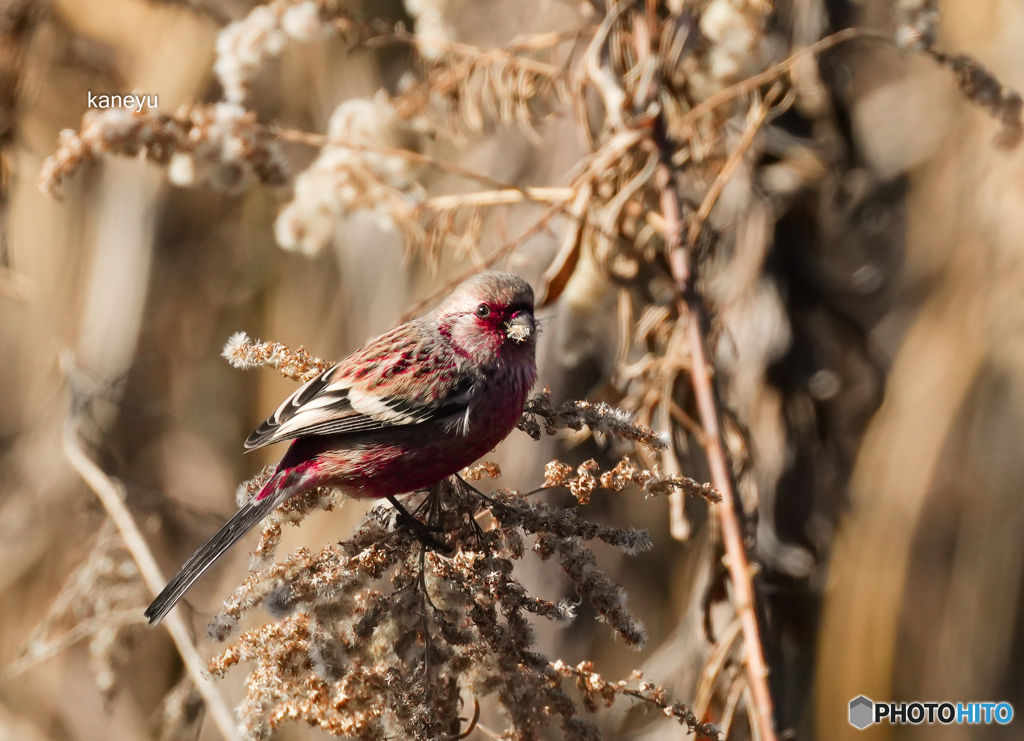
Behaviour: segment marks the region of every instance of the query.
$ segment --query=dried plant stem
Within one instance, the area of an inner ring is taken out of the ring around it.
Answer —
[[[507,47],[509,51],[530,50],[538,50],[552,48],[564,42],[577,39],[591,30],[591,26],[582,26],[566,30],[535,33],[514,38]]]
[[[493,266],[502,259],[509,256],[521,245],[546,229],[550,220],[561,212],[564,208],[563,204],[559,203],[547,208],[535,224],[518,237],[503,244],[484,257],[481,264],[476,265],[452,278],[429,295],[412,306],[400,317],[399,322],[405,322],[416,316],[427,306],[437,302],[440,298],[449,294],[455,286],[484,269]]]
[[[717,409],[705,352],[699,313],[691,308],[688,315],[690,350],[692,359],[691,376],[702,425],[705,431],[705,449],[714,486],[721,495],[718,511],[730,578],[732,583],[734,607],[741,622],[744,641],[746,666],[749,674],[757,724],[762,741],[775,741],[772,700],[767,682],[768,669],[764,659],[755,610],[754,597],[750,568],[736,511],[737,507],[721,439]]]
[[[138,609],[124,610],[106,614],[100,619],[86,620],[77,624],[69,630],[58,637],[32,649],[30,653],[10,664],[0,672],[0,680],[7,681],[43,661],[62,652],[79,641],[110,625],[125,626],[146,621]]]
[[[615,3],[605,17],[590,43],[584,56],[586,72],[601,96],[609,128],[619,130],[623,124],[622,107],[626,100],[625,94],[615,77],[600,64],[601,51],[609,34],[621,14],[627,7],[627,3]]]
[[[62,440],[64,454],[71,465],[98,497],[117,528],[153,594],[158,594],[166,582],[145,540],[124,503],[125,491],[123,485],[103,472],[83,449],[77,428],[77,418],[70,414],[64,425]],[[178,611],[172,611],[163,622],[169,631],[189,675],[224,738],[231,740],[238,738],[233,713],[205,673],[205,664],[192,642],[190,632]]]
[[[475,181],[492,188],[503,190],[519,190],[516,186],[500,180],[459,166],[453,163],[425,154],[401,147],[388,147],[350,141],[331,137],[327,135],[276,126],[266,126],[262,129],[279,139],[318,148],[331,146],[350,149],[356,151],[398,157],[404,159],[412,164],[432,168],[470,180]]]
[[[773,103],[781,91],[778,86],[773,86],[764,99],[748,116],[746,128],[741,138],[710,186],[694,218],[690,221],[687,231],[688,244],[692,245],[696,243],[701,231],[721,193],[752,144],[756,135],[765,121]],[[683,252],[676,248],[672,254],[682,256]]]
[[[681,122],[681,126],[692,125],[701,117],[720,105],[774,81],[787,72],[805,56],[815,56],[841,43],[857,38],[870,38],[893,44],[891,36],[881,31],[857,27],[842,30],[824,38],[815,43],[800,50],[786,59],[770,67],[763,72],[752,76],[712,94],[685,114]]]
[[[705,665],[698,684],[696,698],[693,705],[695,714],[699,717],[704,717],[711,702],[714,690],[715,682],[731,652],[736,639],[740,635],[742,627],[740,620],[736,619],[719,635],[710,657]]]
[[[722,715],[721,728],[724,737],[727,738],[731,727],[736,707],[741,696],[749,708],[750,702],[750,695],[749,688],[744,679],[740,677],[731,684]],[[756,738],[756,733],[751,735]]]
[[[486,736],[497,741],[503,741],[504,736],[478,722],[475,727],[475,730],[479,730]]]
[[[491,191],[435,196],[426,201],[427,206],[436,210],[445,210],[471,206],[476,206],[508,204],[530,201],[546,203],[564,203],[569,201],[574,197],[575,189],[566,187],[527,187],[522,189],[512,188]]]
[[[671,270],[681,296],[680,307],[681,321],[686,321],[691,361],[690,373],[701,421],[705,434],[704,446],[714,486],[721,496],[718,511],[732,591],[732,599],[741,627],[752,705],[750,709],[755,736],[764,741],[775,741],[773,702],[767,682],[768,669],[764,658],[755,609],[755,601],[751,573],[737,513],[737,505],[720,433],[718,410],[707,361],[701,318],[703,314],[702,300],[696,290],[689,262],[693,250],[686,250],[681,242],[681,211],[671,171],[662,164],[658,180],[663,184],[661,203],[668,229]],[[747,130],[706,197],[699,213],[706,216],[732,171],[753,139],[753,134],[764,119],[771,101],[765,100]],[[688,245],[693,246],[703,224],[703,219],[697,218],[690,224]]]
[[[427,38],[408,32],[396,32],[369,40],[367,46],[382,46],[389,43],[407,43],[413,45],[429,44],[444,52],[490,63],[515,63],[528,70],[552,77],[563,75],[565,71],[562,67],[529,57],[516,54],[519,50],[538,50],[556,46],[577,35],[580,31],[571,31],[564,33],[552,33],[538,34],[532,39],[525,37],[520,39],[507,49],[483,47],[465,43],[436,38]]]

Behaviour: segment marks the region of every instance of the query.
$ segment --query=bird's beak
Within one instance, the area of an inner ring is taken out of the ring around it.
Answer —
[[[516,314],[506,326],[506,333],[509,339],[519,343],[529,340],[533,335],[535,331],[535,320],[531,313],[525,311]]]

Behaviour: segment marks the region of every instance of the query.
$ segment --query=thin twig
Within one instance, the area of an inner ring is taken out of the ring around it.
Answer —
[[[478,722],[475,727],[475,729],[480,731],[488,737],[497,741],[501,741],[505,736],[497,732]]]
[[[526,241],[544,230],[551,219],[563,210],[564,205],[560,203],[547,209],[533,226],[517,238],[501,245],[484,258],[481,265],[475,265],[470,269],[455,276],[429,295],[412,306],[400,317],[399,322],[405,322],[418,315],[427,306],[436,302],[442,297],[447,295],[460,283],[478,273],[483,269],[492,266],[499,261],[513,252]]]
[[[440,195],[429,198],[424,205],[435,210],[447,210],[471,206],[510,204],[528,201],[547,203],[564,203],[570,201],[576,192],[573,188],[561,187],[526,187],[521,189],[514,188],[459,194]]]
[[[554,204],[554,212],[546,212],[537,223],[540,229],[530,231],[518,240],[506,244],[484,262],[484,267],[491,265],[517,246],[522,240],[533,236],[545,227],[550,218],[559,213],[578,221],[584,217],[576,213],[567,205],[576,189],[572,188],[520,186],[468,169],[442,159],[401,147],[387,147],[354,142],[296,129],[273,126],[260,126],[262,130],[283,140],[318,148],[330,145],[355,151],[397,157],[416,165],[428,167],[479,183],[493,189],[499,193],[473,193],[435,196],[427,201],[426,205],[438,210],[450,209],[458,206],[483,205],[529,201]],[[595,168],[605,165],[621,146],[629,147],[644,136],[643,131],[626,132],[610,141],[608,145],[585,162],[588,167]],[[446,283],[445,289],[453,288],[459,281]],[[600,226],[591,225],[591,228],[601,233]],[[464,276],[469,277],[481,268],[477,268]],[[403,322],[416,314],[406,315]],[[417,306],[431,302],[426,300]],[[443,290],[437,293],[444,296]],[[614,237],[605,233],[608,238]]]
[[[359,152],[379,154],[403,159],[413,164],[432,168],[470,180],[478,182],[491,188],[506,190],[521,190],[512,184],[459,166],[450,162],[402,147],[388,147],[356,142],[301,130],[277,126],[261,126],[264,131],[283,140],[318,148],[330,145]]]
[[[695,245],[702,229],[724,188],[749,149],[766,118],[776,97],[781,90],[774,86],[764,99],[748,117],[748,122],[744,133],[708,190],[694,218],[690,220],[687,232],[688,245]],[[682,255],[680,251],[676,250],[675,254]]]
[[[671,171],[664,165],[659,179],[663,186],[661,203],[668,229],[670,264],[680,297],[680,315],[685,315],[691,360],[690,373],[701,421],[705,434],[704,447],[712,476],[712,482],[722,497],[718,510],[730,579],[733,586],[733,602],[743,634],[744,654],[752,703],[750,712],[754,719],[755,734],[764,741],[775,741],[773,704],[767,681],[768,670],[764,658],[755,609],[753,584],[736,508],[736,503],[721,437],[718,411],[709,371],[702,326],[703,303],[695,288],[692,262],[694,246],[717,198],[753,141],[773,102],[774,90],[752,114],[746,131],[706,194],[701,206],[688,227],[686,249],[682,243],[682,225],[680,207]]]
[[[755,612],[753,587],[719,426],[719,417],[707,363],[702,326],[703,304],[695,286],[693,265],[694,246],[713,205],[753,141],[779,91],[774,88],[750,118],[747,130],[707,193],[698,212],[688,226],[686,250],[683,243],[682,211],[673,170],[670,166],[673,153],[664,150],[654,178],[661,191],[661,205],[666,224],[666,252],[679,295],[679,318],[689,346],[691,378],[705,435],[704,446],[712,475],[712,482],[722,495],[718,510],[733,591],[734,605],[743,635],[744,653],[752,701],[750,709],[754,735],[762,741],[775,741],[773,704],[767,681],[767,672]],[[684,124],[691,124],[719,104],[774,80],[803,55],[816,53],[862,32],[855,30],[832,36],[758,75],[712,96],[689,112],[683,120]],[[609,80],[598,65],[592,63],[586,69],[605,100],[606,113],[615,129],[615,101],[625,94],[614,80]],[[641,63],[649,53],[649,45],[638,43],[637,58]],[[688,530],[681,509],[676,507],[680,534]],[[591,52],[602,44],[600,31],[590,46]],[[671,379],[663,393],[667,398],[672,395]],[[602,29],[611,24],[607,18]]]
[[[101,629],[115,624],[118,628],[145,622],[145,618],[139,610],[133,609],[104,614],[98,618],[82,621],[61,635],[39,646],[34,646],[29,653],[5,667],[0,673],[0,680],[7,681],[36,665],[60,653],[84,638],[96,633]]]
[[[600,63],[601,53],[606,40],[619,16],[629,5],[624,2],[615,4],[607,14],[584,54],[584,67],[588,76],[601,96],[608,127],[615,132],[623,126],[623,107],[627,96],[610,71]]]
[[[413,33],[397,31],[391,34],[374,38],[367,41],[367,46],[377,47],[392,43],[406,43],[416,46],[431,46],[446,53],[467,58],[475,63],[482,59],[492,64],[513,63],[527,70],[550,77],[556,77],[565,74],[565,70],[559,66],[515,53],[520,50],[538,50],[555,46],[575,37],[580,31],[571,31],[564,34],[539,34],[537,40],[531,43],[529,38],[522,37],[508,49],[488,48],[445,39],[426,37]]]
[[[804,57],[817,55],[841,43],[857,38],[868,38],[893,43],[892,38],[886,33],[873,29],[856,27],[842,30],[824,38],[813,44],[798,51],[786,59],[770,67],[764,71],[714,93],[690,110],[680,121],[679,128],[694,124],[698,119],[720,105],[774,81],[787,72]]]
[[[718,510],[730,576],[733,584],[733,602],[743,628],[745,660],[749,674],[757,722],[763,741],[775,741],[773,721],[773,704],[767,681],[768,670],[763,654],[755,610],[754,593],[750,570],[736,510],[737,506],[721,440],[717,410],[704,348],[704,341],[698,312],[690,310],[688,314],[690,348],[692,359],[691,375],[702,424],[706,433],[705,450],[711,471],[712,482],[722,497]]]
[[[730,688],[721,718],[721,727],[724,737],[727,738],[732,724],[736,707],[741,697],[749,698],[749,688],[744,677],[738,677],[730,686]]]
[[[701,674],[694,703],[694,710],[698,717],[703,717],[709,707],[714,689],[714,684],[731,651],[736,638],[740,635],[742,626],[739,620],[735,619],[720,635],[706,664]],[[723,731],[727,730],[723,726]]]
[[[78,419],[72,414],[65,422],[62,438],[64,454],[72,466],[96,494],[119,531],[147,584],[154,595],[160,592],[166,582],[145,540],[124,503],[125,491],[123,484],[105,474],[83,449],[78,432]],[[233,715],[226,702],[206,675],[205,664],[192,642],[189,630],[178,611],[172,611],[165,620],[164,624],[172,638],[189,675],[209,710],[216,725],[225,739],[232,740],[238,737]]]

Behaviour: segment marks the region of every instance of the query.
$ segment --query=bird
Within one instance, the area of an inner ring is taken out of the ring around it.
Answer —
[[[162,620],[200,576],[247,532],[289,498],[317,487],[335,487],[354,498],[386,498],[401,509],[395,495],[425,489],[467,467],[494,448],[515,428],[537,375],[534,294],[528,282],[512,274],[489,270],[463,282],[431,312],[388,331],[305,383],[282,403],[243,443],[247,452],[282,441],[292,441],[266,485],[191,556],[144,612],[152,626]]]

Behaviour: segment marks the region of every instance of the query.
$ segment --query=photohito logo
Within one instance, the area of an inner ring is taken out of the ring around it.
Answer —
[[[876,703],[862,695],[851,700],[849,704],[849,723],[861,731],[874,723],[885,721],[894,724],[918,724],[922,723],[963,724],[1007,724],[1012,720],[1014,712],[1012,705],[1008,703],[980,702],[962,703],[938,702],[902,702]]]
[[[873,723],[873,718],[872,701],[863,696],[859,696],[850,701],[849,710],[849,722],[857,728],[862,730]]]

